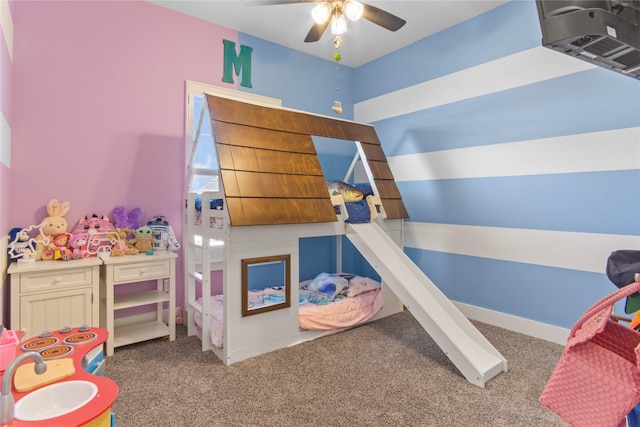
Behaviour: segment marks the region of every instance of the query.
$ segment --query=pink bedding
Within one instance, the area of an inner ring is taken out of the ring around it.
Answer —
[[[355,276],[350,283],[350,289],[346,290],[343,294],[331,299],[322,298],[322,294],[308,290],[308,286],[311,281],[300,282],[299,317],[299,328],[307,330],[329,330],[347,328],[364,322],[372,318],[382,307],[384,300],[380,284],[371,279]],[[223,295],[211,296],[210,319],[211,323],[209,339],[214,347],[223,348]],[[194,318],[196,325],[201,329],[202,321],[202,313],[196,312]],[[273,289],[266,289],[264,293],[273,294]],[[201,305],[203,299],[199,298],[197,302]],[[319,302],[317,304],[309,301]]]
[[[347,297],[340,299],[328,304],[320,305],[309,303],[303,304],[299,306],[299,327],[303,329],[312,330],[329,330],[350,327],[366,321],[372,317],[382,308],[383,302],[383,295],[381,289],[365,291],[354,297]]]

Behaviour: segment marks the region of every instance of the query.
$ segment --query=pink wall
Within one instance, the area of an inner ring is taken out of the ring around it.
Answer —
[[[1,76],[0,85],[1,85],[0,92],[0,107],[6,120],[11,124],[11,116],[12,84],[12,63],[7,46],[3,31],[0,31],[0,78]]]
[[[0,108],[10,130],[12,119],[12,97],[13,67],[6,40],[4,35],[5,31],[10,32],[11,28],[4,28],[0,33]],[[9,230],[10,194],[10,171],[9,166],[0,161],[0,236],[4,236]],[[8,320],[9,304],[7,296],[8,282],[5,277],[4,273],[6,261],[0,262],[0,282],[0,322],[7,324]],[[9,1],[9,14],[13,16],[13,9],[14,1]],[[2,141],[3,149],[9,146],[10,141]],[[10,21],[5,17],[4,22]]]
[[[24,226],[40,222],[46,216],[45,205],[52,198],[71,203],[71,211],[66,217],[71,229],[85,213],[109,214],[115,206],[143,207],[146,218],[160,214],[167,215],[181,241],[183,194],[185,171],[184,122],[184,91],[186,79],[233,88],[222,82],[223,39],[237,41],[236,32],[141,1],[110,0],[77,2],[47,1],[22,1],[16,3],[14,17],[15,37],[13,87],[13,142],[11,176],[12,186],[8,227]],[[184,303],[182,257],[178,261],[178,305]]]

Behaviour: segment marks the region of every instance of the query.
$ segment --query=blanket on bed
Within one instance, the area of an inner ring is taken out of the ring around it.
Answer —
[[[300,328],[306,330],[328,330],[341,329],[357,325],[370,319],[382,308],[384,300],[380,282],[364,277],[348,274],[327,275],[338,276],[348,281],[348,285],[341,293],[331,296],[315,289],[310,289],[311,280],[304,281],[299,284],[298,317]],[[211,296],[210,317],[210,334],[209,338],[215,347],[222,348],[223,344],[223,305],[224,299],[222,295]],[[250,292],[249,300],[258,305],[262,303],[272,303],[280,298],[284,301],[284,295],[281,286]],[[202,327],[202,314],[197,310],[194,314],[194,319],[198,327]],[[317,283],[326,283],[336,279],[334,277],[324,277]],[[202,305],[202,299],[198,298],[197,302]]]

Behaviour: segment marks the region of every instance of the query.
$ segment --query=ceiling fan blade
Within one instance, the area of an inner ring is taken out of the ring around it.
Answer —
[[[325,23],[321,24],[314,23],[306,37],[304,42],[315,42],[319,40],[329,25],[331,19],[327,19]]]
[[[405,25],[406,21],[390,13],[376,7],[363,3],[364,8],[363,11],[363,18],[368,20],[378,25],[391,31],[396,31]]]

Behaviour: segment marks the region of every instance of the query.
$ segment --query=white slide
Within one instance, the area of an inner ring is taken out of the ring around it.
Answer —
[[[400,299],[407,308],[468,381],[477,386],[484,387],[486,382],[507,369],[507,361],[459,310],[376,223],[363,223],[361,224],[346,224],[346,234],[349,239],[382,278],[384,282]]]

